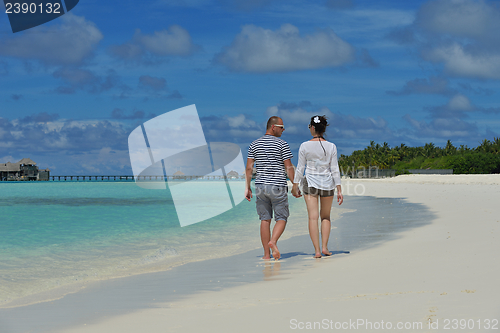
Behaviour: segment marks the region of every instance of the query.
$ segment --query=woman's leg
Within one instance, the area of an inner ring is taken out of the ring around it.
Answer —
[[[321,225],[322,247],[322,254],[326,255],[328,256],[332,254],[328,249],[328,244],[330,233],[331,228],[330,213],[334,196],[330,196],[326,197],[320,197],[321,207],[320,213],[321,221]]]
[[[318,220],[319,216],[318,200],[318,196],[304,194],[304,198],[306,203],[308,213],[309,221],[309,231],[312,242],[315,249],[315,258],[321,258],[321,254],[319,238]]]

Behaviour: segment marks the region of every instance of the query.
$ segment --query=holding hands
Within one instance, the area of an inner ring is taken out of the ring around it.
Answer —
[[[293,187],[291,192],[292,194],[295,198],[300,198],[302,195],[299,189],[299,184],[295,184],[294,182]]]

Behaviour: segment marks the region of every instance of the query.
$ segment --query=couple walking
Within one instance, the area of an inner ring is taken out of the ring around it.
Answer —
[[[256,169],[255,190],[257,212],[261,221],[260,231],[264,254],[263,259],[271,259],[271,252],[275,260],[281,259],[277,244],[278,240],[285,228],[289,214],[287,176],[293,184],[292,195],[297,198],[301,197],[303,192],[307,208],[309,220],[309,233],[315,249],[315,258],[320,258],[324,255],[328,256],[332,254],[328,249],[328,241],[331,227],[330,212],[334,196],[334,190],[337,189],[337,201],[340,205],[343,201],[340,182],[340,174],[337,158],[336,145],[323,139],[328,124],[325,116],[312,116],[309,126],[312,139],[301,144],[299,151],[298,165],[295,171],[291,161],[293,156],[287,143],[280,138],[285,129],[282,118],[275,116],[268,119],[265,135],[250,144],[247,158],[245,197],[249,202],[253,196],[250,187],[254,164]],[[321,218],[321,247],[319,237],[318,218]],[[273,211],[276,222],[271,234],[271,220],[273,216]]]

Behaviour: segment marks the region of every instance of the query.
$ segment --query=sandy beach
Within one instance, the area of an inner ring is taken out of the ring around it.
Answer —
[[[400,232],[397,238],[347,254],[339,253],[329,258],[317,259],[303,258],[303,264],[284,269],[287,264],[287,254],[294,250],[289,244],[281,249],[285,259],[281,262],[258,262],[258,252],[252,253],[253,267],[247,267],[247,274],[264,272],[264,279],[218,289],[210,288],[149,307],[138,304],[126,314],[96,317],[89,314],[59,332],[242,332],[284,332],[302,330],[338,330],[428,332],[455,330],[470,332],[500,330],[500,287],[498,283],[500,246],[500,218],[499,195],[500,175],[408,175],[389,179],[367,180],[343,180],[344,191],[348,196],[356,194],[381,198],[405,198],[408,202],[425,205],[435,218],[421,226]],[[220,260],[214,270],[224,269],[224,260]],[[80,311],[76,303],[71,311]],[[303,237],[304,246],[311,246]],[[331,246],[330,251],[342,250]]]

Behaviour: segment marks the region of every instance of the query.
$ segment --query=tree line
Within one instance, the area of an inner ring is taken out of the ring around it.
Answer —
[[[479,174],[500,173],[500,138],[495,137],[492,141],[485,139],[476,147],[472,149],[463,144],[456,148],[449,139],[445,147],[439,147],[431,143],[427,143],[423,146],[417,147],[409,147],[403,144],[391,148],[386,141],[382,145],[370,140],[370,145],[362,150],[356,150],[350,155],[341,155],[339,159],[339,166],[344,173],[361,168],[377,167],[380,169],[395,169],[397,174],[401,174],[408,173],[408,169],[453,169],[453,174]]]

